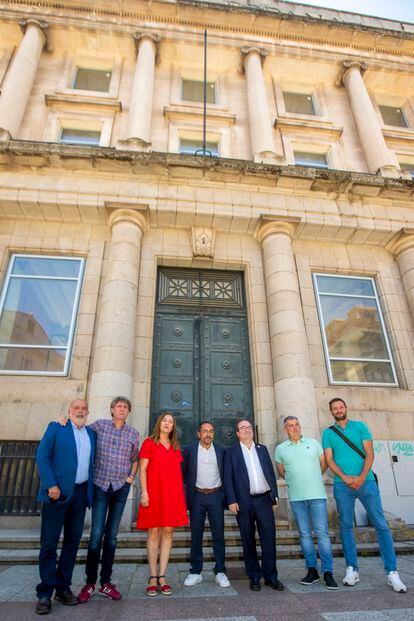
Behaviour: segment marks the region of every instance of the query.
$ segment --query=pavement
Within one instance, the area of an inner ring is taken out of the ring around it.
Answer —
[[[215,584],[211,563],[205,565],[203,582],[193,587],[184,587],[183,583],[188,571],[188,565],[183,563],[169,564],[168,579],[174,589],[170,597],[160,595],[151,599],[144,594],[149,569],[143,564],[115,564],[113,578],[123,595],[121,602],[113,602],[95,594],[89,603],[72,607],[66,607],[58,602],[53,602],[52,612],[47,618],[51,620],[102,621],[304,621],[414,621],[414,555],[401,555],[398,561],[398,567],[401,578],[408,588],[408,592],[404,594],[396,593],[388,587],[380,558],[361,558],[359,567],[361,581],[353,587],[342,586],[344,567],[342,559],[336,561],[334,574],[340,586],[339,591],[328,591],[322,581],[307,588],[299,583],[305,573],[303,560],[282,560],[278,561],[279,579],[285,584],[285,592],[279,593],[262,584],[262,590],[258,593],[249,590],[249,584],[240,563],[233,563],[227,568],[232,587],[224,589]],[[35,586],[39,579],[36,565],[2,565],[0,569],[0,620],[5,621],[20,621],[39,618],[35,613]],[[83,584],[84,566],[76,565],[74,573],[72,589],[76,594]]]

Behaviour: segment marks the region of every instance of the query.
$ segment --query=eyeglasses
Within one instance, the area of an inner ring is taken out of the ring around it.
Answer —
[[[243,430],[252,430],[252,426],[248,425],[250,426],[240,426],[238,429],[238,431]]]

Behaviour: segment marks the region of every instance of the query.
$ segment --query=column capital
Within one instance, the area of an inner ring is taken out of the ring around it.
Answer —
[[[143,40],[147,39],[153,42],[156,51],[155,58],[156,64],[159,60],[159,44],[161,40],[161,36],[156,33],[151,33],[143,31],[137,31],[132,34],[137,54],[139,52],[139,48],[140,44]]]
[[[124,222],[128,222],[133,224],[139,227],[143,233],[148,229],[146,216],[142,212],[131,209],[117,208],[112,211],[109,216],[108,220],[108,224],[111,231],[115,225]]]
[[[259,226],[255,233],[255,236],[259,243],[263,243],[263,242],[269,235],[278,234],[287,235],[292,241],[297,222],[282,220],[273,220],[269,221],[263,220],[259,225]]]
[[[404,228],[387,244],[386,248],[393,254],[397,257],[406,250],[414,249],[414,228]]]
[[[339,74],[336,83],[337,86],[341,86],[345,83],[343,81],[347,72],[351,69],[357,68],[362,76],[368,68],[368,64],[362,61],[346,59],[342,62]]]
[[[264,61],[266,57],[270,53],[267,49],[257,46],[242,46],[241,49],[241,71],[244,72],[244,63],[247,56],[254,53],[258,55],[260,59],[263,68]]]
[[[18,22],[23,34],[25,34],[29,26],[36,26],[41,32],[44,38],[44,46],[48,52],[51,50],[48,39],[47,34],[47,30],[49,26],[47,21],[43,20],[39,20],[32,18],[27,19],[23,19]]]

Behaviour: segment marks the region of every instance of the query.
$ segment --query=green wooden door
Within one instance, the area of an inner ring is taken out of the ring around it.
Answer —
[[[217,443],[229,446],[235,442],[234,424],[239,417],[244,416],[253,422],[253,411],[246,311],[244,301],[242,277],[241,273],[161,269],[159,275],[158,295],[155,321],[150,427],[151,429],[159,413],[168,409],[176,415],[181,444],[185,445],[195,438],[199,423],[203,420],[210,420],[215,426]]]

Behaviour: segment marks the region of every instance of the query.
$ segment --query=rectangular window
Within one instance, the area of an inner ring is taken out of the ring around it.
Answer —
[[[187,101],[202,103],[204,100],[203,81],[186,80],[182,79],[182,100]],[[216,103],[216,86],[214,82],[206,82],[206,99],[207,103],[214,104]]]
[[[396,373],[373,278],[367,278],[314,274],[313,276],[330,383],[335,384],[348,384],[397,385]]]
[[[383,120],[384,124],[392,126],[403,127],[408,127],[408,124],[401,108],[396,108],[398,107],[380,105],[379,107]]]
[[[307,167],[322,168],[328,168],[327,158],[326,160],[326,154],[304,152],[294,151],[295,165]]]
[[[12,255],[0,301],[0,373],[67,375],[68,370],[84,265],[84,259],[21,255]]]
[[[60,138],[60,142],[67,144],[87,145],[92,146],[99,146],[100,143],[101,133],[100,131],[82,129],[66,128],[62,128],[62,130]]]
[[[110,85],[112,75],[111,71],[84,68],[78,67],[77,69],[73,88],[79,90],[97,91],[104,92],[108,92]]]
[[[184,139],[180,139],[180,148],[179,153],[181,154],[194,155],[197,150],[197,155],[203,155],[202,150],[202,140]],[[214,157],[219,157],[218,142],[207,141],[206,146],[207,156],[211,155]]]
[[[312,95],[300,93],[290,92],[283,92],[283,96],[286,112],[290,113],[308,115],[316,115],[316,113],[313,100]]]

